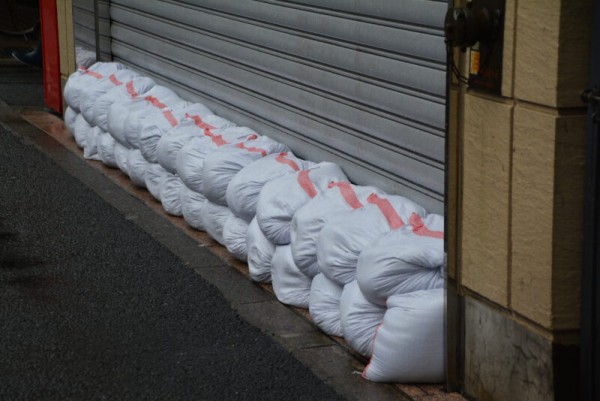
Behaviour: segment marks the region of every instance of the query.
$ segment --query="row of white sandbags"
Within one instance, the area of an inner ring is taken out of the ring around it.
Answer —
[[[358,335],[350,324],[345,333],[327,329],[341,319],[340,300],[343,285],[354,281],[357,269],[356,263],[362,250],[381,235],[401,227],[408,218],[424,216],[425,211],[404,198],[386,195],[372,188],[351,186],[338,166],[328,163],[316,164],[298,159],[282,145],[238,127],[236,132],[226,131],[236,126],[204,110],[174,97],[169,90],[158,87],[148,95],[156,85],[146,78],[125,74],[126,70],[118,68],[111,75],[94,65],[88,70],[78,71],[78,78],[84,78],[80,93],[70,96],[86,99],[77,107],[73,101],[72,115],[77,108],[83,112],[75,120],[75,138],[89,158],[94,156],[92,143],[96,142],[98,158],[110,166],[119,166],[138,185],[147,187],[170,214],[182,215],[192,227],[205,230],[242,260],[247,258],[252,277],[258,281],[272,281],[276,295],[284,303],[305,307],[309,306],[316,323],[330,334],[346,336],[358,352],[364,353],[353,339]],[[318,296],[321,280],[312,280],[322,269],[328,278],[324,278],[330,285],[327,294],[337,306],[325,321],[320,320]],[[386,367],[382,373],[364,375],[367,379],[405,381],[405,376],[385,376]],[[110,147],[109,138],[115,138],[113,160],[102,156]],[[405,269],[403,274],[415,281],[421,270],[416,263],[413,276]],[[417,380],[431,381],[431,375],[417,373]],[[384,300],[392,298],[377,291],[371,291]],[[352,218],[343,217],[344,212],[358,211]],[[117,84],[120,78],[131,78],[126,85]],[[78,136],[77,125],[90,125],[79,130],[86,133]],[[442,348],[433,347],[434,353],[443,356]],[[433,288],[440,283],[432,278],[429,287]],[[439,272],[443,261],[431,270]],[[65,121],[69,124],[71,115],[66,112]],[[369,372],[378,372],[371,363]],[[103,72],[109,79],[98,78]],[[95,79],[103,84],[92,85]]]

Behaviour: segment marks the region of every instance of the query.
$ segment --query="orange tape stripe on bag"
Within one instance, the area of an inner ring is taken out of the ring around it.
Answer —
[[[127,91],[132,98],[134,98],[138,97],[138,94],[133,85],[133,81],[131,79],[126,85],[126,87]]]
[[[430,238],[444,239],[444,231],[433,231],[426,227],[420,215],[413,213],[410,217],[409,222],[412,227],[413,233],[419,236],[432,237]]]
[[[115,86],[119,86],[123,84],[122,82],[118,80],[115,74],[111,74],[109,77],[109,79]]]
[[[103,77],[103,75],[97,72],[89,70],[87,67],[81,65],[80,70],[86,74],[98,79],[104,78]]]
[[[380,210],[388,222],[389,226],[394,230],[401,227],[405,224],[392,205],[387,199],[381,198],[374,193],[368,197],[367,201],[372,204],[375,204]]]
[[[239,143],[235,145],[238,148],[246,150],[250,152],[252,152],[261,153],[262,157],[264,157],[268,154],[266,150],[254,147],[246,147],[246,145],[242,142]]]
[[[337,187],[339,190],[342,196],[350,207],[354,209],[359,209],[365,206],[358,200],[357,196],[350,183],[346,182],[331,182],[328,187],[330,188]]]
[[[282,164],[288,165],[291,168],[295,171],[300,171],[300,169],[296,163],[292,160],[287,158],[288,153],[286,152],[282,152],[276,157],[276,161]]]
[[[317,194],[318,193],[311,180],[309,176],[310,170],[303,170],[298,173],[297,180],[302,189],[305,191],[310,198],[314,198]]]
[[[190,118],[194,121],[195,125],[203,130],[205,136],[210,137],[214,144],[220,147],[229,143],[223,139],[221,135],[216,135],[210,130],[216,129],[216,127],[210,125],[203,121],[201,117],[197,115],[190,115],[186,113],[185,117]]]
[[[164,109],[168,109],[168,106],[164,104],[157,98],[153,96],[145,96],[147,97],[143,98],[155,107],[158,108],[162,110]],[[170,110],[166,110],[162,112],[164,116],[167,120],[172,126],[176,126],[178,123],[176,119]]]

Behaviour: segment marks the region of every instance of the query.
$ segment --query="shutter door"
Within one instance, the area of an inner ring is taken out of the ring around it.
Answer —
[[[96,50],[95,22],[94,15],[94,0],[73,0],[73,9],[74,33],[75,45],[92,51]],[[102,60],[111,60],[110,31],[109,0],[98,0],[99,43],[100,49],[100,55]]]
[[[407,196],[433,212],[443,213],[444,192],[445,122],[445,49],[442,26],[447,5],[445,1],[417,0],[375,0],[362,2],[342,0],[194,0],[183,1],[111,0],[110,6],[113,59],[129,65],[177,91],[184,98],[204,103],[217,114],[288,144],[298,156],[315,161],[327,160],[339,163],[354,182],[378,186],[390,192]]]

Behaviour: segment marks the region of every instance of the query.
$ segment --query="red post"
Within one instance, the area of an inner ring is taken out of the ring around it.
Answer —
[[[57,13],[56,0],[39,0],[40,9],[41,31],[42,40],[43,58],[44,92],[44,100],[47,107],[61,114],[62,114],[62,97],[60,67],[60,56],[58,36],[58,18]]]

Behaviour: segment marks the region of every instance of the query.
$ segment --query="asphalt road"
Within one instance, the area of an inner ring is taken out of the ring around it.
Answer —
[[[0,126],[0,400],[330,400],[343,399],[271,338],[239,317],[219,292],[168,250],[76,179],[69,175],[44,154]],[[207,260],[214,257],[206,251]]]

